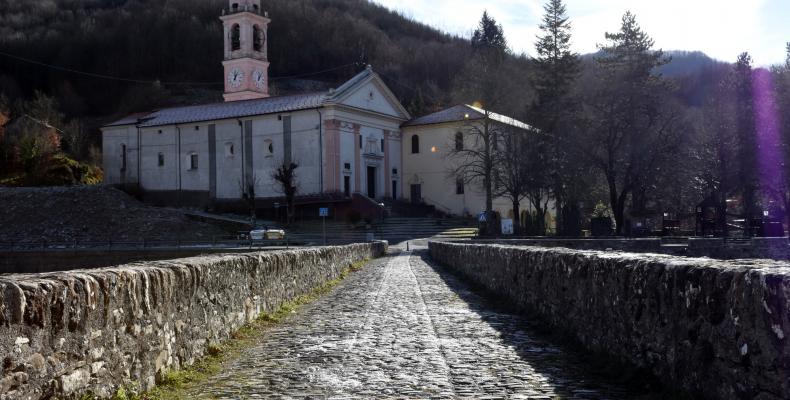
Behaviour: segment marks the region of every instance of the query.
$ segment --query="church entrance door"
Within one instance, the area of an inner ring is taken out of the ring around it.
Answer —
[[[376,167],[367,166],[367,194],[369,198],[376,199]]]

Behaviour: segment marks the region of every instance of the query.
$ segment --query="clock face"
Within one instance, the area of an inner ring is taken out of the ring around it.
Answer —
[[[228,82],[231,87],[236,88],[242,85],[244,81],[244,72],[238,68],[233,68],[228,75]]]
[[[259,89],[263,89],[265,84],[265,76],[263,71],[259,69],[258,69],[253,72],[253,73],[252,77],[256,87]]]

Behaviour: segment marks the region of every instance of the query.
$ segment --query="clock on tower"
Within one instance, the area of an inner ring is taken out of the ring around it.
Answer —
[[[261,11],[260,0],[229,0],[229,7],[220,18],[223,22],[224,42],[224,61],[223,59],[225,89],[224,96],[225,101],[233,101],[253,99],[268,97],[268,68],[269,64],[267,56],[267,32],[270,21],[267,14]]]

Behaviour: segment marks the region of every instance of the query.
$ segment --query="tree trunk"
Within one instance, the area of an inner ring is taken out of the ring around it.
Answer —
[[[721,235],[725,238],[729,236],[729,227],[727,223],[727,209],[726,196],[722,196],[721,200],[719,203],[719,215],[717,215],[719,225],[720,225],[722,230]]]
[[[555,201],[554,205],[556,218],[555,222],[556,226],[555,232],[555,236],[563,236],[565,232],[565,215],[563,215],[563,204],[561,195],[555,190],[554,197],[555,195]]]
[[[622,230],[623,218],[623,211],[619,203],[619,197],[617,191],[616,184],[613,178],[607,175],[607,181],[609,188],[610,205],[614,216],[616,225],[615,229],[615,233],[619,236]]]
[[[615,234],[618,236],[623,235],[624,223],[624,216],[625,204],[627,197],[627,193],[623,192],[618,195],[615,191],[610,191],[610,195],[612,199],[612,210],[615,220],[616,227],[615,228]]]
[[[488,175],[484,180],[485,192],[486,200],[485,208],[486,206],[486,212],[488,213],[492,212],[493,208],[492,182],[491,177],[491,170],[489,170],[487,174]]]
[[[513,208],[512,208],[514,216],[514,234],[518,234],[517,235],[521,233],[520,222],[520,203],[518,200],[514,200],[512,203]]]
[[[787,228],[790,233],[790,199],[788,199],[785,195],[785,199],[783,202],[784,204],[785,220],[786,218]]]
[[[546,210],[542,207],[536,207],[536,210],[538,219],[537,223],[538,227],[538,232],[539,236],[546,236],[546,227],[545,218]]]

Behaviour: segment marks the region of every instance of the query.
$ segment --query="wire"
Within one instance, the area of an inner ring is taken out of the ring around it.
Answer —
[[[172,81],[146,80],[126,78],[83,71],[47,63],[23,57],[0,51],[0,55],[20,61],[60,71],[99,79],[112,80],[130,83],[147,84],[178,85],[191,85],[195,86],[206,85],[224,85],[223,81],[202,82],[196,81]],[[270,77],[269,80],[272,81],[287,79],[294,79],[304,77],[317,75],[353,66],[359,65],[361,63],[355,62],[314,72],[288,76],[276,77]]]
[[[357,62],[353,62],[355,63],[351,63],[336,67],[318,71],[310,73],[301,74],[288,76],[274,77],[270,77],[270,81],[273,81],[287,79],[295,79],[310,76],[316,75],[341,69],[346,68],[352,66],[357,66],[362,63]]]

